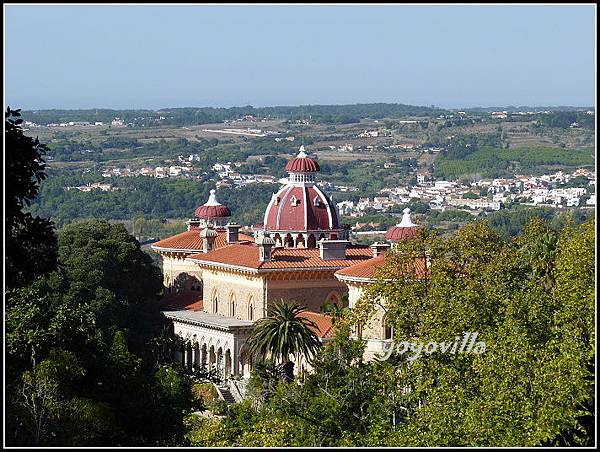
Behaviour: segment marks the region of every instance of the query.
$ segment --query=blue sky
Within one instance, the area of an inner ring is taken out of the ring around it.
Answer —
[[[387,102],[455,108],[476,106],[563,105],[587,106],[595,104],[595,9],[593,5],[567,6],[410,6],[396,5],[364,6],[356,5],[334,6],[193,6],[59,6],[5,5],[5,102],[13,108],[151,108],[201,106],[333,104]]]

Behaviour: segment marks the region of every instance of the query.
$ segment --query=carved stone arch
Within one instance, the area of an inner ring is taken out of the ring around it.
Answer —
[[[283,246],[283,242],[279,233],[277,233],[274,235],[275,245],[276,247]]]
[[[316,248],[316,240],[315,235],[311,233],[308,237],[307,242],[307,248]]]
[[[302,233],[299,233],[296,238],[296,247],[299,248],[305,248],[306,246],[306,244],[304,236]]]
[[[341,307],[342,299],[341,295],[335,289],[328,294],[325,303],[333,303],[337,305],[339,307]]]
[[[197,278],[197,277],[186,272],[180,272],[175,278],[171,286],[172,286],[175,292],[189,291],[194,290],[201,290],[202,285],[202,281]]]
[[[294,246],[294,240],[291,234],[289,232],[285,237],[284,242],[284,246],[286,247],[293,248]]]

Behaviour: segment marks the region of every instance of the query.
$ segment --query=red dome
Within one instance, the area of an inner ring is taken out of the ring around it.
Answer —
[[[270,231],[280,230],[299,231],[340,229],[335,207],[328,197],[316,186],[304,186],[285,185],[278,193],[274,195],[265,213],[264,227]]]
[[[216,200],[215,191],[214,189],[210,191],[210,195],[208,201],[203,205],[199,207],[195,210],[195,217],[204,219],[215,218],[223,218],[231,216],[231,212],[228,207],[221,204]]]
[[[204,205],[199,207],[195,211],[195,217],[204,219],[213,218],[230,217],[231,213],[228,207],[222,205],[214,206],[208,206]]]
[[[399,241],[405,239],[410,239],[415,237],[417,233],[416,227],[409,227],[393,226],[387,230],[385,236],[386,240],[393,241]]]
[[[398,225],[390,227],[387,231],[385,235],[386,240],[393,241],[397,241],[414,238],[417,234],[417,230],[418,226],[413,223],[411,217],[409,208],[405,208],[403,211],[403,216],[401,221]]]
[[[317,172],[321,170],[317,162],[307,156],[304,151],[304,147],[302,145],[300,148],[299,154],[294,158],[288,162],[285,168],[285,172]]]

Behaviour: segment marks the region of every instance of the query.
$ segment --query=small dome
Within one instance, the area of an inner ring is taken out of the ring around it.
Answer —
[[[217,218],[225,218],[231,216],[231,212],[228,207],[221,204],[216,200],[215,191],[216,190],[212,189],[208,200],[205,204],[199,207],[195,211],[195,217],[204,219]]]
[[[287,172],[317,172],[321,170],[317,162],[307,156],[305,152],[304,146],[301,146],[298,155],[287,163],[285,170]]]
[[[417,234],[417,230],[418,226],[412,222],[409,208],[405,208],[403,211],[403,216],[401,222],[395,226],[389,228],[385,235],[386,240],[396,242],[401,240],[414,238]]]

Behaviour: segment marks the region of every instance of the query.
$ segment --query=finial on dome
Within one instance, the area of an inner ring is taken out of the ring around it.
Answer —
[[[306,152],[305,154],[305,149],[303,145],[301,145],[299,149],[299,154],[298,152],[297,158],[306,158],[307,156]]]
[[[416,226],[412,221],[411,216],[411,212],[410,208],[406,207],[403,211],[403,216],[401,222],[397,225],[400,227],[412,227]]]
[[[217,200],[215,195],[216,191],[215,189],[211,189],[210,192],[210,194],[208,200],[204,205],[208,206],[215,205],[220,205],[220,204]]]

